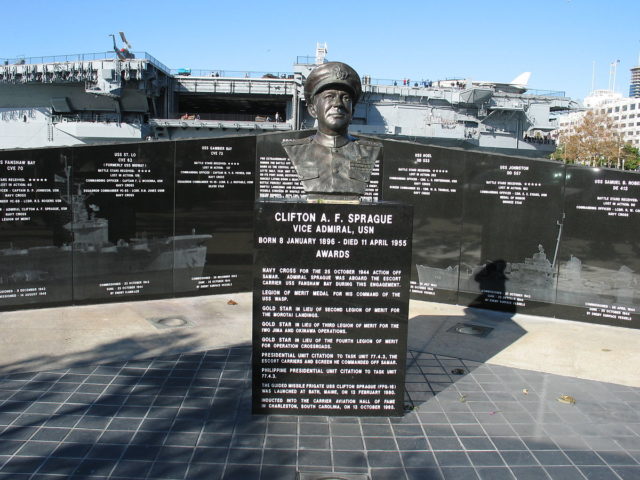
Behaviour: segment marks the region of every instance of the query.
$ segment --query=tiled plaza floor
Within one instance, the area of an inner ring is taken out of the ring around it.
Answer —
[[[410,350],[407,371],[407,414],[401,418],[373,418],[306,416],[251,416],[250,347],[240,347],[82,368],[11,375],[0,378],[0,480],[104,479],[200,479],[205,480],[296,479],[299,472],[333,472],[360,478],[401,480],[462,479],[640,479],[640,389],[473,362]],[[560,395],[575,397],[576,404],[558,402]]]

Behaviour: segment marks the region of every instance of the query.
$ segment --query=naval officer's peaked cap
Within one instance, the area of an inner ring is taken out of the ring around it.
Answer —
[[[308,102],[313,96],[326,87],[334,85],[345,88],[351,92],[353,96],[353,104],[357,103],[362,92],[361,82],[359,76],[355,70],[347,64],[340,62],[329,62],[316,67],[307,77],[304,89],[305,98]]]

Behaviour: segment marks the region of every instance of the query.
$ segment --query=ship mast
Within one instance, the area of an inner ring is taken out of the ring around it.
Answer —
[[[564,219],[565,217],[565,213],[562,213],[562,219],[556,222],[559,228],[555,249],[552,266],[553,269],[555,269],[558,254],[559,248],[562,232]]]

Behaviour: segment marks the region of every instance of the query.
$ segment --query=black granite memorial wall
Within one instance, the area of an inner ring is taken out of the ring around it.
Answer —
[[[296,198],[303,192],[281,146],[282,138],[300,138],[311,134],[312,130],[204,140],[7,151],[0,152],[0,309],[48,305],[250,290],[253,205],[254,198]],[[554,162],[496,155],[384,139],[382,173],[373,172],[369,198],[413,203],[415,212],[411,277],[412,298],[531,313],[638,328],[637,311],[640,301],[638,251],[638,173],[564,165]]]
[[[73,150],[74,180],[73,268],[74,300],[80,302],[114,300],[123,301],[135,298],[142,299],[173,295],[174,220],[173,207],[174,183],[173,176],[174,142],[93,146]]]
[[[254,137],[203,139],[176,142],[175,230],[174,243],[174,289],[177,294],[210,294],[237,291],[247,291],[251,289],[253,250],[253,220],[255,163],[256,153]]]
[[[598,168],[568,167],[566,175],[565,216],[562,227],[562,240],[559,255],[559,267],[556,312],[558,317],[627,327],[640,328],[640,212],[640,174]]]
[[[256,177],[255,194],[256,198],[300,198],[305,194],[294,167],[289,160],[281,144],[283,139],[296,138],[303,138],[311,135],[313,130],[258,135],[256,139]]]
[[[412,208],[407,205],[388,203],[345,205],[278,201],[260,202],[256,205],[255,240],[256,245],[253,310],[253,413],[267,413],[353,415],[402,415],[403,405],[411,245]]]
[[[557,162],[473,153],[468,153],[465,171],[464,209],[459,274],[459,303],[476,307],[554,316],[557,264],[553,261],[557,256],[560,239],[559,223],[562,219],[562,205],[564,166]]]
[[[72,256],[70,224],[72,218],[69,197],[71,160],[67,149],[39,149],[0,152],[0,309],[9,308],[56,305],[72,302]]]
[[[414,205],[413,252],[411,282],[411,291],[418,298],[447,303],[456,303],[458,299],[458,269],[460,257],[460,237],[462,222],[463,202],[463,179],[466,153],[462,151],[414,144],[408,142],[386,141],[384,145],[384,172],[383,195],[385,200],[401,201]]]

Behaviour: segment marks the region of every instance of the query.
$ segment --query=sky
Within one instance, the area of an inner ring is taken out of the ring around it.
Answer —
[[[361,74],[381,79],[435,80],[449,78],[463,78],[481,81],[509,82],[522,72],[532,72],[529,88],[560,91],[577,100],[583,99],[593,89],[607,89],[613,83],[609,65],[618,60],[615,84],[616,91],[628,96],[631,67],[638,65],[640,50],[640,0],[541,0],[521,2],[510,0],[485,0],[341,1],[327,0],[319,2],[280,0],[173,0],[96,2],[69,0],[0,0],[0,12],[3,22],[0,38],[0,58],[7,58],[101,52],[112,50],[110,34],[124,31],[134,51],[146,51],[170,68],[271,72],[291,72],[297,56],[314,55],[317,41],[328,43],[328,60],[347,62]]]

